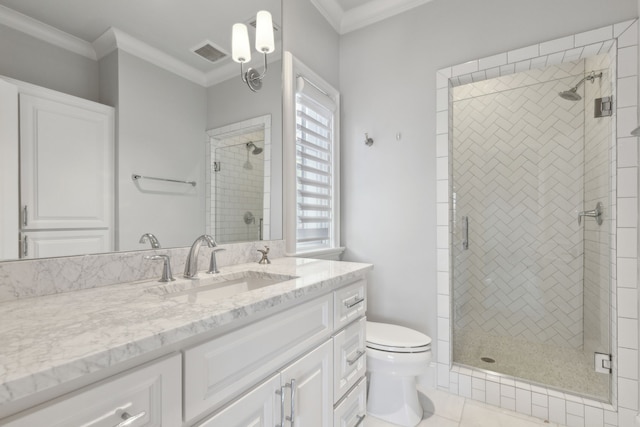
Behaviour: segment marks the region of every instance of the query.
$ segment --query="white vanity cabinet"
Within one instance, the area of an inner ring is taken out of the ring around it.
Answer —
[[[185,418],[187,424],[199,427],[262,426],[267,427],[292,425],[302,427],[332,427],[337,419],[342,427],[353,427],[361,422],[365,414],[363,405],[366,389],[364,378],[366,370],[365,339],[366,281],[359,280],[333,292],[185,351]],[[190,423],[215,407],[217,411],[195,424]],[[239,394],[231,403],[224,403]]]
[[[1,425],[7,427],[73,427],[77,426],[88,427],[112,427],[119,426],[152,427],[172,427],[181,425],[182,400],[181,373],[181,356],[177,354],[121,374],[97,384],[86,387],[68,395],[62,396],[52,403],[40,408],[35,408],[26,415]]]

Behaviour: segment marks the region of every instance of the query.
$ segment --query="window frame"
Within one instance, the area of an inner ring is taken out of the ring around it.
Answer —
[[[285,252],[287,256],[318,257],[336,258],[345,250],[340,245],[340,100],[340,93],[316,73],[296,58],[289,52],[285,50],[283,58],[283,156],[284,224]],[[313,249],[302,251],[297,248],[297,206],[298,202],[296,168],[296,105],[297,77],[303,77],[305,81],[326,94],[335,105],[333,116],[332,181],[332,218],[329,238],[330,244],[327,248]]]

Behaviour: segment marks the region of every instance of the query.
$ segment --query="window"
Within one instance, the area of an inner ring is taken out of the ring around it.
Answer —
[[[287,229],[287,253],[299,255],[338,252],[339,248],[339,128],[339,95],[335,90],[311,71],[294,59],[291,77],[291,100],[295,107],[286,113],[295,117],[295,123],[291,117],[290,122],[295,131],[290,138],[293,142],[284,149],[291,151],[290,161],[284,166],[295,170],[295,176],[291,173],[292,182],[287,188],[296,195],[290,197]]]

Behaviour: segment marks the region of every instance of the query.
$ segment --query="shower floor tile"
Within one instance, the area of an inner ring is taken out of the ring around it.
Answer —
[[[573,392],[599,400],[608,401],[609,397],[609,375],[596,373],[593,364],[593,354],[585,354],[582,350],[578,350],[550,345],[531,343],[509,337],[501,337],[484,334],[456,331],[454,335],[453,358],[455,363],[483,369],[527,380],[561,390]],[[481,358],[489,358],[495,360],[494,364],[486,362]]]

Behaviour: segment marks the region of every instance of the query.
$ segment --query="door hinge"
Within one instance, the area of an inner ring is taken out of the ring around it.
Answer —
[[[594,355],[594,362],[595,372],[601,373],[610,374],[612,370],[611,367],[611,359],[612,359],[610,354],[599,353],[595,352]]]

